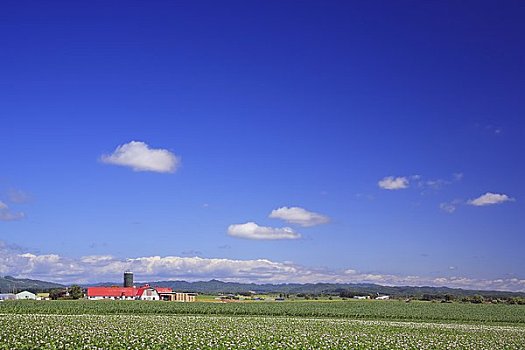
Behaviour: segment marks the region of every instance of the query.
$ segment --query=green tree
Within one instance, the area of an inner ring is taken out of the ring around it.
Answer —
[[[479,295],[474,295],[471,299],[471,303],[474,303],[479,304],[484,302],[484,300],[483,296]]]
[[[55,300],[56,300],[64,296],[65,294],[65,290],[61,289],[53,289],[49,291],[50,297],[50,299]]]
[[[451,294],[445,294],[444,299],[445,301],[450,302],[455,300],[455,296]]]
[[[83,298],[83,292],[81,287],[77,285],[72,285],[69,290],[69,296],[73,299],[78,299]]]

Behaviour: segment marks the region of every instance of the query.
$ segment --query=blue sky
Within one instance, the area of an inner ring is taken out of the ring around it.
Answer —
[[[119,280],[123,269],[132,268],[140,279],[211,279],[264,282],[369,281],[388,284],[423,284],[525,290],[524,227],[525,130],[524,5],[516,1],[492,2],[304,2],[294,1],[94,2],[90,3],[15,1],[4,4],[0,19],[0,95],[0,273],[65,282]]]

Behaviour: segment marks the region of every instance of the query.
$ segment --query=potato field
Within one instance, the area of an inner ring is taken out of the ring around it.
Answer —
[[[415,303],[411,304],[395,301],[382,302],[370,301],[283,303],[235,303],[229,304],[207,303],[122,302],[70,301],[28,302],[17,301],[0,303],[0,349],[367,349],[525,349],[525,308],[521,306]],[[487,316],[484,321],[479,318],[484,312]],[[264,309],[268,315],[261,314]]]

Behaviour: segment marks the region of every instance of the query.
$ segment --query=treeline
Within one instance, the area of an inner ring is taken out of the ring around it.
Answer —
[[[80,299],[84,297],[84,293],[82,288],[80,286],[76,285],[72,285],[71,287],[67,288],[55,288],[50,290],[49,293],[49,298],[52,300],[75,300]]]
[[[436,287],[424,286],[420,287],[406,286],[384,286],[375,284],[363,283],[359,284],[325,283],[313,283],[301,284],[297,283],[281,284],[262,284],[246,283],[224,282],[217,280],[212,280],[208,281],[189,282],[183,281],[150,281],[146,283],[161,287],[169,287],[175,290],[187,292],[195,292],[205,294],[226,294],[231,293],[236,294],[249,291],[253,291],[259,294],[271,293],[296,295],[300,294],[322,296],[338,296],[342,292],[346,292],[355,293],[355,295],[365,295],[376,296],[377,294],[386,295],[396,298],[417,297],[421,297],[426,294],[431,295],[453,295],[456,299],[467,296],[481,295],[486,299],[509,299],[515,297],[525,298],[525,293],[501,291],[491,291],[471,290],[443,287]],[[111,283],[102,285],[113,285]]]
[[[513,296],[502,296],[500,292],[493,295],[489,293],[483,295],[479,294],[469,295],[457,295],[448,293],[446,294],[441,294],[437,293],[433,294],[426,293],[417,295],[393,296],[394,299],[404,300],[408,302],[413,300],[439,302],[458,302],[478,304],[485,303],[503,303],[510,304],[525,305],[525,297]],[[367,296],[373,299],[375,295],[357,293],[351,290],[343,290],[337,295],[341,298],[353,298],[357,296]]]

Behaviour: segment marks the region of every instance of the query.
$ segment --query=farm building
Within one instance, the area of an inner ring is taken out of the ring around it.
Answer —
[[[0,294],[0,301],[8,300],[12,300],[16,299],[16,295],[12,293],[8,293],[4,294]]]
[[[36,295],[36,299],[39,300],[50,300],[50,293],[37,293]]]
[[[87,290],[87,298],[91,300],[107,299],[122,300],[135,300],[136,296],[136,288],[132,287],[89,287]]]
[[[36,300],[36,296],[35,294],[28,291],[23,291],[21,292],[16,294],[16,299],[27,299]]]
[[[195,301],[195,295],[190,293],[181,293],[173,292],[171,288],[151,287],[153,286],[145,285],[140,287],[89,287],[87,290],[87,298],[90,300],[100,300],[104,299],[117,300],[145,300],[154,301],[161,300],[170,301],[191,302]]]
[[[188,302],[194,302],[196,299],[196,294],[192,293],[184,293],[169,291],[159,291],[159,293],[161,300],[167,301]],[[162,288],[165,289],[169,289],[167,288]]]
[[[158,292],[156,288],[150,287],[151,286],[147,285],[144,286],[137,289],[136,294],[137,299],[142,300],[160,300],[160,297]]]
[[[157,300],[174,301],[179,301],[186,302],[195,301],[195,295],[188,293],[179,293],[173,292],[171,288],[153,287],[147,284],[140,287],[133,286],[133,272],[125,272],[123,287],[89,287],[87,290],[87,299],[92,300],[110,299],[113,300],[148,300],[153,301]]]

